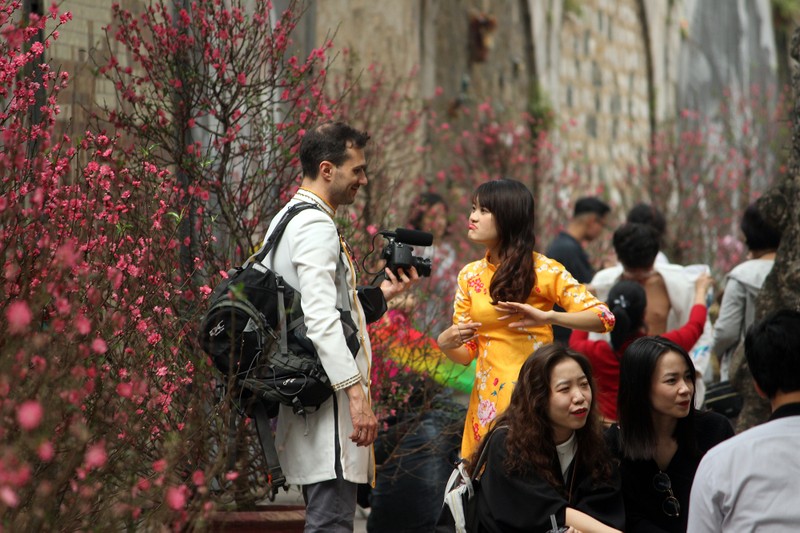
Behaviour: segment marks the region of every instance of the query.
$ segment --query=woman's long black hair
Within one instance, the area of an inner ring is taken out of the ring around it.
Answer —
[[[652,379],[659,359],[668,352],[675,352],[682,356],[686,363],[693,383],[696,379],[695,368],[690,356],[682,347],[663,337],[654,336],[640,338],[631,343],[624,352],[620,367],[620,378],[618,396],[618,418],[621,440],[621,448],[624,456],[631,459],[649,459],[653,457],[657,443],[657,437],[654,426],[652,413],[653,409],[651,397]],[[687,416],[678,420],[674,435],[680,447],[694,454],[697,449],[694,432],[694,422],[696,411],[694,406],[695,394],[693,389],[690,410]]]
[[[533,259],[535,240],[534,228],[535,212],[534,198],[526,186],[518,181],[507,179],[498,179],[481,184],[473,195],[473,200],[493,214],[499,238],[499,265],[490,283],[490,294],[494,304],[503,301],[525,302],[529,298],[536,281]]]

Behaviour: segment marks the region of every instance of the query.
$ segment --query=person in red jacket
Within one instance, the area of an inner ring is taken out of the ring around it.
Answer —
[[[617,421],[617,396],[619,384],[620,364],[623,353],[629,344],[638,338],[647,335],[644,319],[647,300],[643,287],[637,282],[624,280],[616,283],[609,292],[608,302],[612,312],[617,318],[615,327],[611,334],[611,343],[604,340],[589,340],[587,332],[574,330],[570,337],[569,346],[587,356],[591,360],[598,389],[598,404],[606,426]],[[661,336],[674,342],[689,352],[702,333],[707,313],[706,304],[706,294],[713,280],[708,274],[703,274],[696,280],[694,305],[691,310],[688,322],[680,328],[663,333]]]

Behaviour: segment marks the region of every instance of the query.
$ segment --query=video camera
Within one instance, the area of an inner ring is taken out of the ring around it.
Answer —
[[[430,246],[434,242],[432,233],[402,228],[396,228],[394,232],[386,230],[380,232],[388,241],[383,249],[381,257],[386,261],[386,265],[394,274],[398,276],[398,269],[402,268],[407,274],[411,266],[415,267],[420,277],[429,277],[431,273],[431,260],[418,256],[413,255],[413,246]]]

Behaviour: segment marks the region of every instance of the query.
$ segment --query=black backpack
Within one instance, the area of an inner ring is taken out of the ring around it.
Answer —
[[[201,324],[199,342],[204,351],[210,355],[216,367],[247,395],[253,394],[267,402],[272,416],[277,415],[277,405],[281,403],[291,406],[296,414],[304,415],[309,407],[317,407],[330,397],[333,391],[312,342],[308,338],[300,302],[300,293],[285,282],[281,276],[263,265],[262,261],[279,241],[289,221],[301,211],[317,207],[313,204],[301,203],[290,207],[260,250],[240,267],[230,271],[211,296],[209,308]],[[350,314],[349,302],[345,298],[345,309],[340,309],[341,321],[348,347],[354,357],[359,351],[358,330]]]

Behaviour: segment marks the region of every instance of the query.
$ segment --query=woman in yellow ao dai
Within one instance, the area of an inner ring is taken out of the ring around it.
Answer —
[[[605,305],[596,298],[559,263],[533,251],[535,239],[533,232],[534,200],[527,187],[517,181],[502,179],[481,184],[473,195],[473,205],[469,220],[468,238],[487,247],[486,257],[465,266],[460,272],[454,306],[453,325],[439,335],[438,342],[443,352],[455,362],[467,364],[476,358],[476,373],[465,423],[461,453],[462,457],[470,458],[495,417],[507,408],[522,364],[533,351],[553,340],[552,325],[605,333],[613,328],[614,317]],[[560,305],[566,312],[553,312],[554,303]],[[524,308],[527,312],[523,315],[516,314]],[[508,321],[515,315],[519,320]]]

